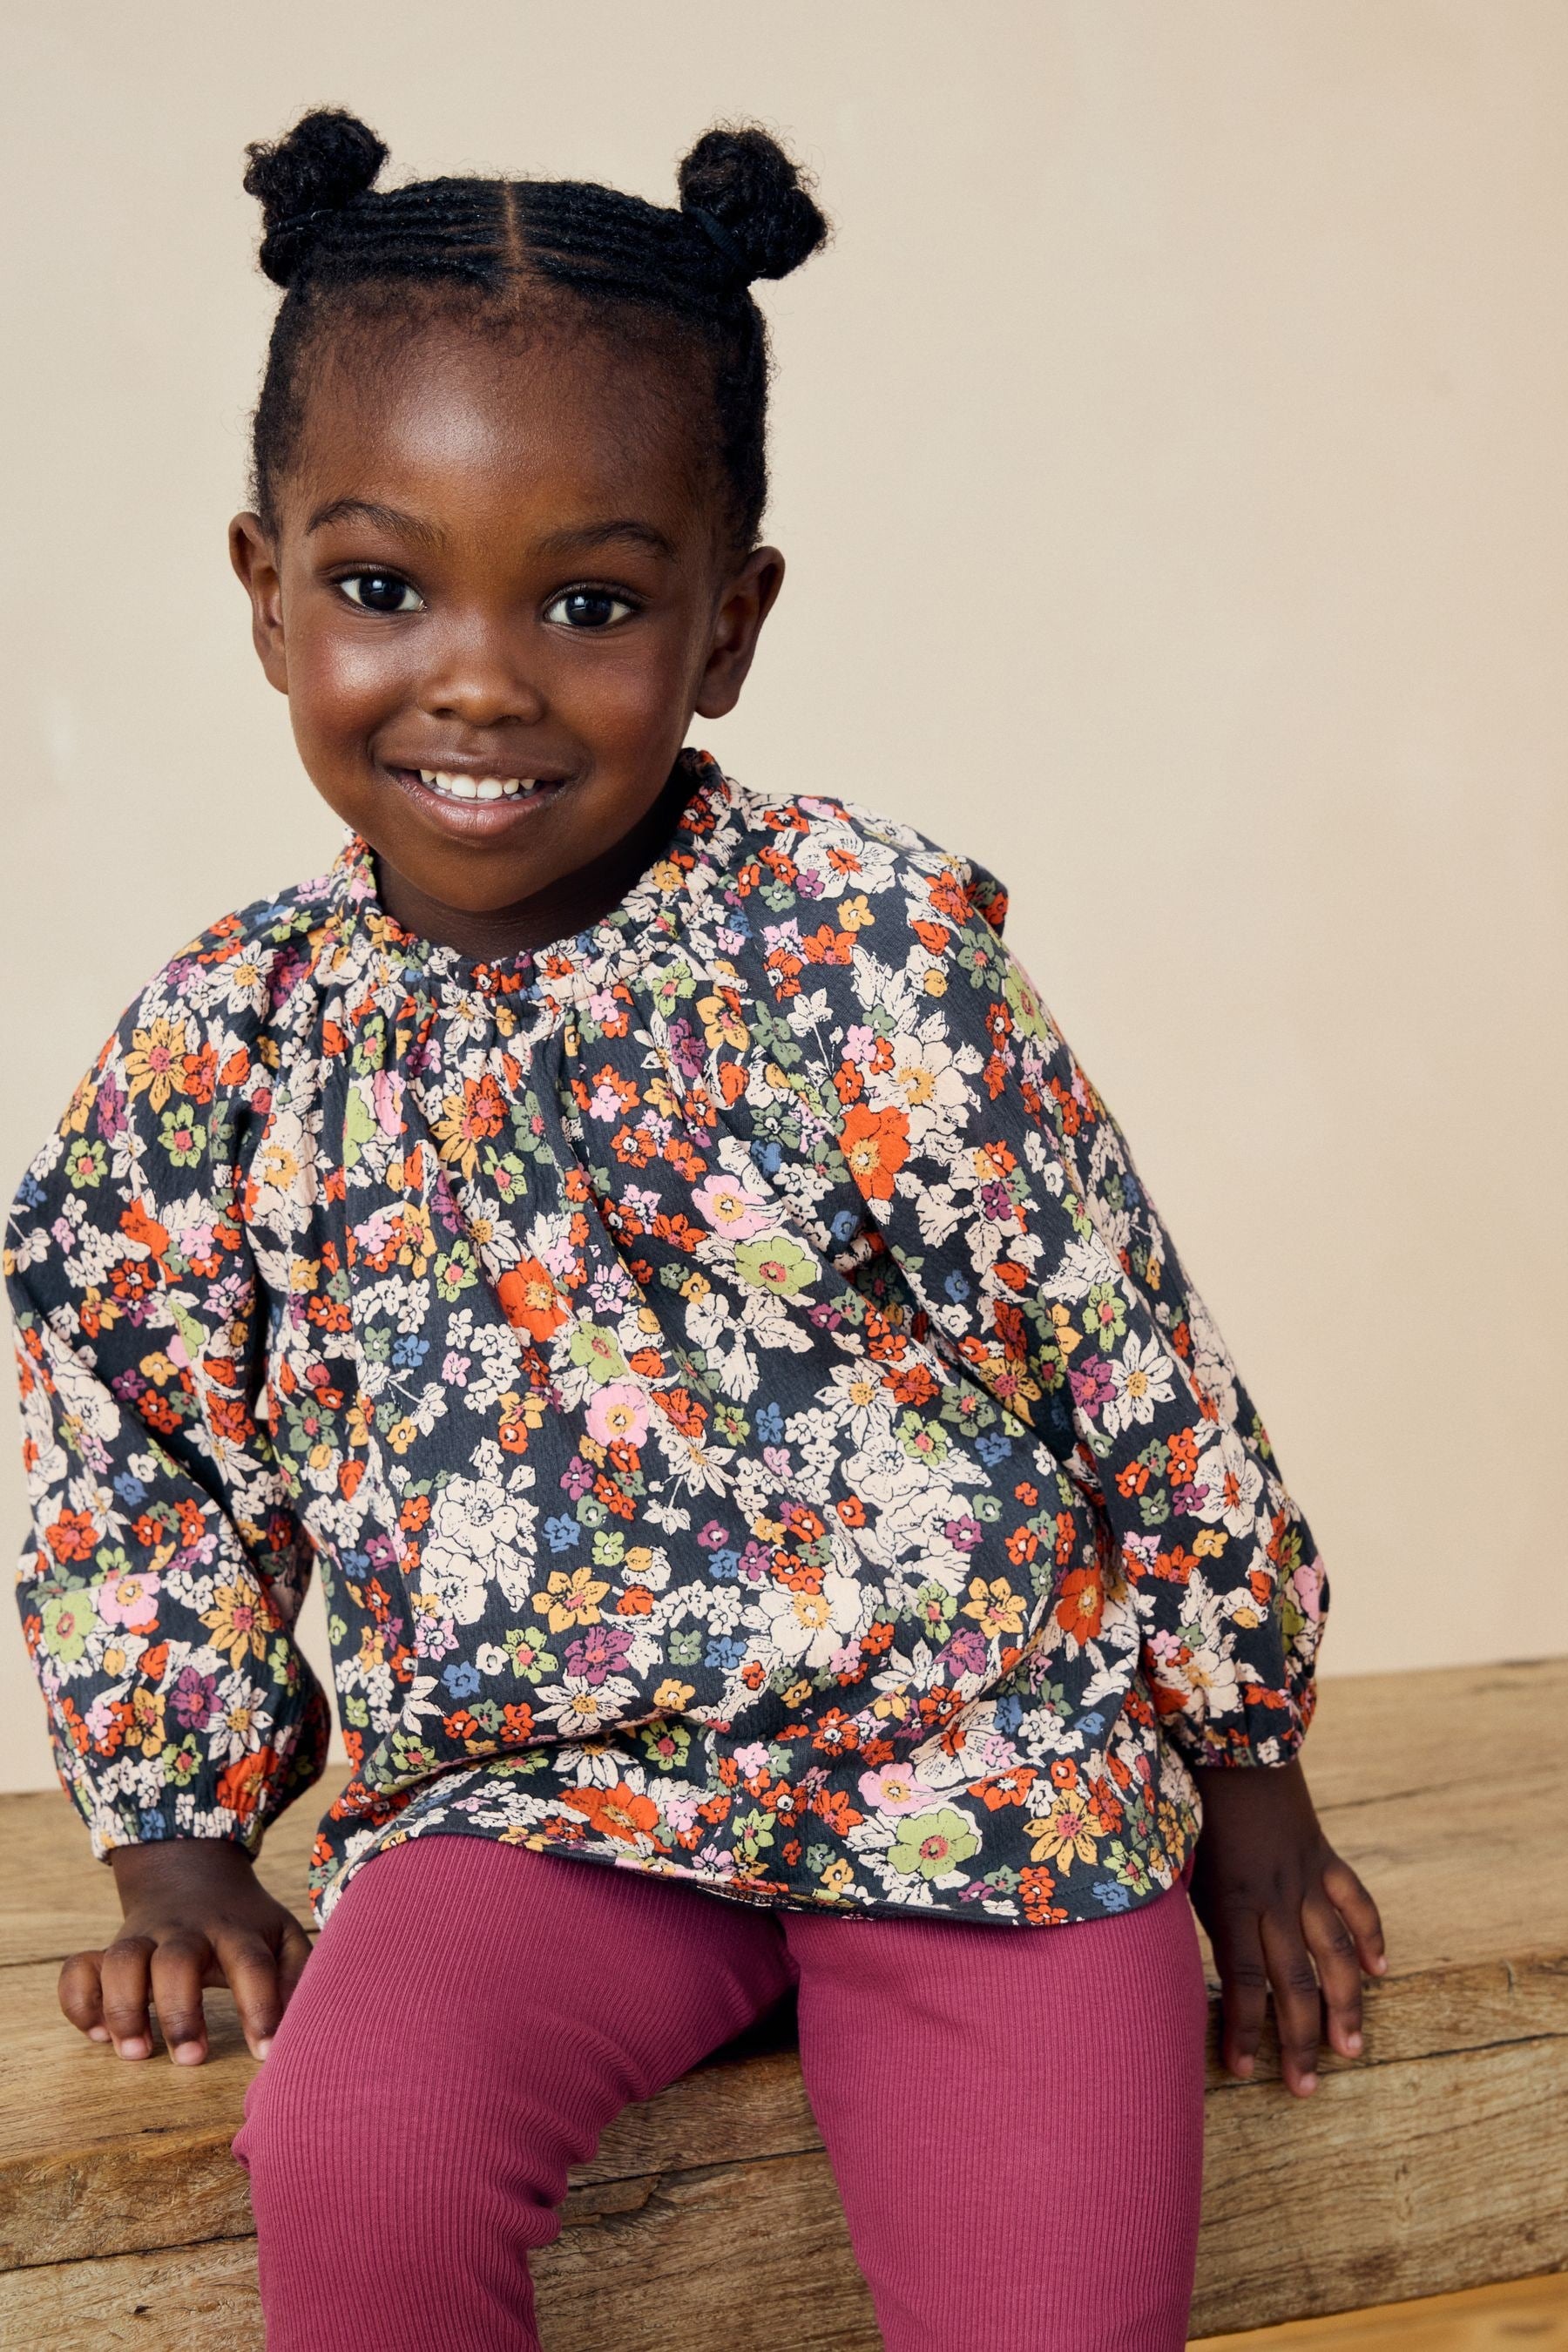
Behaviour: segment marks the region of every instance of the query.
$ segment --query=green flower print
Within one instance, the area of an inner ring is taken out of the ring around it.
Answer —
[[[910,1817],[901,1822],[889,1855],[891,1866],[900,1874],[932,1879],[948,1874],[979,1851],[981,1841],[969,1819],[950,1806]]]

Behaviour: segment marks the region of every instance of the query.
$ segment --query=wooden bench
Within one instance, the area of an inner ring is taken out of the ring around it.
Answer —
[[[1306,1760],[1331,1837],[1372,1885],[1384,1913],[1392,1969],[1368,1994],[1367,2058],[1352,2067],[1328,2055],[1315,2097],[1292,2103],[1268,2050],[1256,2082],[1239,2085],[1211,2068],[1196,2337],[1568,2268],[1568,1660],[1499,1667],[1326,1681]],[[147,2352],[248,2352],[263,2344],[245,2174],[228,2154],[252,2066],[226,1992],[207,1994],[212,2058],[200,2069],[175,2070],[161,2051],[135,2066],[77,2034],[57,2008],[59,1959],[110,1939],[119,1917],[113,1885],[61,1793],[0,1798],[0,1948],[7,2056],[0,2090],[0,2344],[86,2352],[133,2345]],[[574,2179],[561,2239],[535,2259],[542,2326],[550,2352],[874,2352],[879,2343],[784,2021],[715,2057],[652,2102],[626,2110]],[[302,1858],[330,1787],[322,1783],[270,1835],[259,1868],[275,1892],[306,1919]],[[744,2247],[746,2295],[734,2300],[738,2247]]]

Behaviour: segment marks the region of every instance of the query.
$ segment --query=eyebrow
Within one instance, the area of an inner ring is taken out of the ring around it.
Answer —
[[[616,540],[636,541],[672,560],[677,556],[677,548],[663,531],[647,522],[633,518],[620,518],[595,523],[570,527],[555,532],[538,542],[539,552],[549,555],[567,554],[580,549],[595,548]]]
[[[347,497],[332,500],[316,510],[307,525],[307,534],[337,522],[355,520],[369,523],[427,547],[436,548],[443,544],[446,536],[437,526],[379,502]]]
[[[635,541],[672,561],[679,555],[674,543],[658,527],[636,518],[620,518],[570,527],[552,533],[538,543],[538,552],[550,556],[567,554],[619,541]],[[445,535],[437,526],[377,501],[344,497],[323,505],[310,518],[306,534],[341,521],[362,520],[434,549],[444,544]]]

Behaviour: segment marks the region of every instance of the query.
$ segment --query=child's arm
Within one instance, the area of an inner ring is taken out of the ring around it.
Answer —
[[[1273,1982],[1290,2087],[1311,2088],[1321,1976],[1336,2046],[1353,2055],[1363,1964],[1382,1967],[1376,1907],[1319,1830],[1297,1758],[1310,1718],[1327,1586],[1307,1524],[1285,1487],[1262,1423],[1137,1174],[1124,1139],[999,934],[1006,898],[984,868],[929,853],[911,860],[903,910],[891,891],[877,895],[855,936],[849,1025],[839,1030],[837,1140],[916,1300],[973,1379],[1042,1435],[1110,1529],[1113,1559],[1073,1570],[1066,1642],[1100,1622],[1099,1576],[1121,1582],[1140,1627],[1140,1680],[1208,1805],[1194,1887],[1225,1981],[1227,2063],[1247,2073],[1261,2021],[1264,1979]]]
[[[229,1979],[253,2043],[265,2037],[308,1947],[302,1928],[255,1883],[250,1866],[267,1822],[321,1775],[331,1727],[325,1697],[290,1634],[312,1559],[267,1432],[251,1409],[264,1373],[264,1307],[237,1204],[237,1106],[186,1033],[180,1003],[156,983],[129,1010],[23,1179],[12,1208],[4,1266],[17,1350],[33,1538],[22,1559],[19,1603],[60,1779],[89,1822],[94,1857],[112,1863],[127,1916],[123,1935],[105,1954],[74,1955],[60,1974],[61,2005],[85,2032],[109,2026],[127,2055],[148,2036],[150,1991],[168,2039],[203,2037],[201,1984]]]

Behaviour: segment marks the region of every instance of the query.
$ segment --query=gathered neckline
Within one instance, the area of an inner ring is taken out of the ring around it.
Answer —
[[[692,774],[691,788],[662,847],[608,912],[580,929],[539,946],[492,958],[474,957],[407,929],[390,914],[380,897],[372,846],[361,833],[351,829],[331,868],[330,881],[340,929],[345,940],[357,931],[366,944],[420,971],[439,992],[518,995],[581,993],[585,988],[601,986],[640,963],[676,934],[690,904],[731,869],[730,856],[739,826],[735,785],[707,751],[686,745],[677,758]]]

